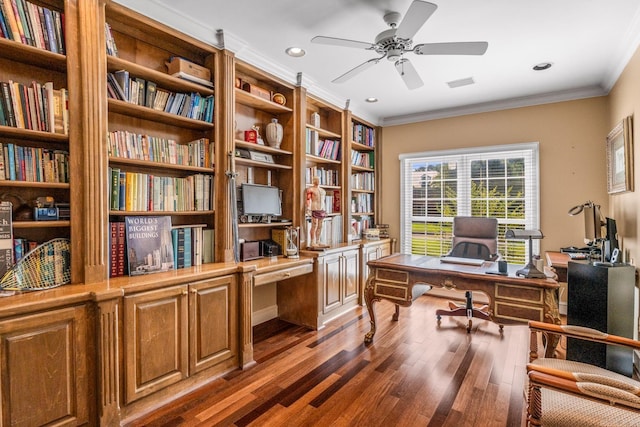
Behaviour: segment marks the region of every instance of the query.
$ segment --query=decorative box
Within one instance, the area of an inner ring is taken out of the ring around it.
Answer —
[[[250,83],[244,82],[242,88],[243,90],[266,100],[271,101],[271,92],[263,88],[261,88]]]
[[[173,75],[180,72],[209,81],[211,80],[211,73],[209,69],[188,61],[182,58],[176,57],[172,57],[170,62],[166,63],[168,70],[168,74]]]

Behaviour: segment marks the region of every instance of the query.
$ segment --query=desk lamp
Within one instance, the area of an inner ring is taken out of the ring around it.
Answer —
[[[545,274],[536,268],[533,262],[533,258],[532,239],[542,239],[544,236],[540,230],[530,230],[508,229],[505,234],[505,239],[514,240],[522,240],[529,239],[529,263],[524,268],[517,271],[516,275],[525,277],[526,278],[546,278]]]

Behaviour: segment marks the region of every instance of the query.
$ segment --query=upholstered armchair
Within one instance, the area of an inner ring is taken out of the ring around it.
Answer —
[[[559,325],[530,321],[529,326],[531,331],[530,356],[531,361],[527,366],[529,385],[528,391],[527,426],[565,426],[569,427],[608,426],[640,426],[640,382],[602,368],[581,362],[552,358],[538,358],[538,344],[562,336],[612,345],[618,345],[640,350],[640,341],[614,336],[591,329],[582,327]]]
[[[453,221],[453,229],[452,250],[445,256],[450,257],[495,261],[499,258],[497,247],[498,224],[496,218],[456,216]],[[449,310],[441,309],[436,311],[437,320],[440,325],[441,316],[467,316],[467,332],[471,331],[473,317],[487,320],[491,320],[487,311],[487,306],[474,307],[473,302],[472,291],[465,291],[465,305],[449,302]]]

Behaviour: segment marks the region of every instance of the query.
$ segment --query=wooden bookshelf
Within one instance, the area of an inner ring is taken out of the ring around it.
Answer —
[[[237,175],[236,183],[237,187],[249,182],[265,185],[269,184],[281,190],[282,218],[292,219],[294,215],[293,192],[294,169],[293,162],[296,145],[295,123],[293,103],[294,95],[294,86],[239,60],[235,60],[235,86],[233,91],[235,100],[234,117],[235,130],[234,141],[234,151],[236,155],[233,161]],[[268,223],[239,223],[240,237],[247,240],[271,239],[271,228],[292,225],[292,221],[285,223],[276,220]],[[266,126],[275,118],[283,129],[283,139],[279,148],[270,146],[266,137]],[[238,149],[266,154],[272,158],[274,163],[238,157]],[[260,136],[265,144],[258,144],[244,140],[244,131],[251,130],[254,126],[258,127]],[[275,93],[284,95],[286,102],[283,106],[271,100]],[[246,90],[249,86],[260,89],[263,96]],[[243,204],[239,203],[240,210]],[[239,210],[238,215],[243,215]]]

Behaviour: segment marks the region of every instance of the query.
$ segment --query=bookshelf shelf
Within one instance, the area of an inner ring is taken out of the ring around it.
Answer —
[[[214,174],[214,168],[199,167],[157,162],[143,160],[129,159],[117,157],[109,157],[109,163],[112,164],[127,165],[166,170],[196,172],[208,174]]]
[[[334,160],[308,154],[306,154],[307,161],[318,163],[335,164],[341,164],[341,160]]]
[[[256,161],[248,159],[240,158],[236,157],[235,160],[236,164],[241,165],[253,166],[263,168],[271,169],[275,169],[292,170],[292,166],[285,165],[276,163],[271,163]]]
[[[280,155],[292,155],[291,151],[280,149],[274,148],[266,145],[262,145],[248,142],[236,139],[235,144],[236,147],[245,148],[253,151],[257,151],[275,154]]]
[[[351,165],[351,169],[352,171],[361,172],[373,172],[376,170],[372,168],[367,168],[363,166],[361,166]]]
[[[68,143],[69,139],[68,135],[20,128],[0,125],[0,136],[24,140],[47,142]]]
[[[342,139],[341,135],[323,128],[312,126],[314,125],[307,124],[306,127],[311,130],[314,131],[318,132],[318,137]]]
[[[358,151],[371,151],[375,149],[375,147],[370,146],[360,143],[353,141],[351,141],[351,148]]]
[[[107,66],[108,72],[114,72],[119,70],[126,69],[132,76],[139,77],[157,84],[161,88],[177,92],[198,92],[202,95],[212,95],[215,91],[211,88],[169,75],[169,74],[146,67],[124,59],[107,55]]]
[[[178,126],[185,128],[200,130],[212,129],[214,125],[210,123],[160,111],[119,100],[113,99],[108,99],[109,112],[117,113],[166,124]]]
[[[352,193],[360,193],[375,194],[375,191],[373,190],[365,190],[354,188],[351,189]]]
[[[242,223],[238,224],[239,228],[244,228],[248,229],[253,228],[268,228],[284,226],[291,226],[293,222],[286,222],[274,221],[270,223]]]
[[[60,221],[14,221],[12,224],[14,229],[33,229],[56,228],[61,228],[70,227],[70,221],[66,220]]]
[[[60,54],[3,38],[0,38],[0,46],[1,56],[19,62],[62,72],[66,72],[67,68],[67,60],[65,55]]]
[[[236,88],[235,90],[236,100],[237,103],[258,109],[266,112],[278,114],[279,113],[290,113],[294,110],[290,108],[265,99],[244,90]]]
[[[117,216],[179,216],[194,216],[211,215],[215,213],[215,210],[190,211],[115,211],[111,210],[108,215]]]
[[[58,183],[42,182],[22,181],[0,180],[0,187],[32,188],[49,189],[70,189],[70,183]]]

